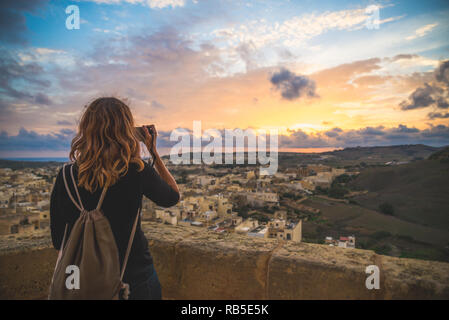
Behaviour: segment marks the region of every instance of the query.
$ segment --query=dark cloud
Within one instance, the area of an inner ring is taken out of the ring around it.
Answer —
[[[5,131],[0,132],[0,152],[21,151],[70,151],[71,142],[76,133],[76,130],[67,128],[60,129],[58,132],[54,132],[47,134],[40,134],[32,130],[28,130],[22,127],[17,135],[10,135]],[[158,147],[164,148],[171,147],[177,143],[176,141],[170,141],[171,131],[158,131]],[[58,125],[69,124],[71,123],[64,120],[56,122]],[[187,131],[191,134],[191,130]]]
[[[449,107],[449,100],[447,98],[441,97],[439,99],[438,97],[437,103],[437,107],[441,109],[448,109]]]
[[[435,71],[435,77],[437,81],[445,83],[446,85],[449,84],[449,60],[445,60],[447,61],[443,61]]]
[[[397,128],[393,128],[392,131],[392,132],[409,133],[418,133],[419,131],[419,129],[415,128],[410,128],[405,125],[400,124]]]
[[[53,103],[49,97],[46,94],[42,93],[37,93],[34,98],[35,103],[42,105],[52,105]]]
[[[428,114],[429,119],[442,119],[449,118],[449,114],[448,112],[444,113],[438,112],[432,112]]]
[[[165,106],[157,101],[155,100],[154,99],[151,103],[151,107],[155,108],[156,109],[165,109]]]
[[[279,148],[302,148],[335,147],[378,146],[382,146],[408,144],[424,144],[434,146],[440,146],[449,145],[449,126],[442,125],[434,126],[422,130],[404,125],[400,125],[392,128],[376,127],[369,127],[353,130],[343,130],[340,128],[334,128],[325,132],[307,133],[301,130],[301,129],[290,131],[290,135],[279,135]],[[60,130],[59,132],[47,134],[41,134],[21,128],[18,134],[14,136],[10,136],[4,131],[0,132],[0,150],[5,151],[38,151],[42,150],[63,151],[69,151],[71,141],[75,134],[74,130],[66,128]],[[169,148],[175,145],[179,141],[170,141],[171,131],[158,131],[158,146],[162,148]],[[183,129],[191,135],[193,130],[188,129]],[[209,141],[202,141],[203,146],[209,144]],[[224,130],[219,130],[222,136],[225,136]]]
[[[44,69],[38,64],[34,62],[28,63],[20,63],[11,51],[1,50],[0,53],[0,94],[1,94],[12,99],[21,99],[32,103],[45,104],[52,101],[42,93],[33,94],[33,90],[39,90],[44,89],[50,86],[50,82],[41,78]]]
[[[401,102],[400,106],[402,110],[411,110],[421,108],[433,107],[436,109],[445,109],[449,108],[449,60],[440,62],[440,63],[433,73],[434,81],[427,83],[413,91],[407,100]],[[430,113],[429,118],[433,119],[439,117],[430,117]],[[435,114],[439,114],[434,112],[433,112]]]
[[[57,121],[57,125],[71,125],[73,124],[69,121],[64,120],[60,121]]]
[[[437,92],[436,93],[436,88],[432,86],[425,82],[424,87],[417,88],[410,96],[408,101],[403,101],[400,105],[402,110],[408,110],[428,107],[436,102],[434,96]]]
[[[382,126],[376,127],[369,127],[353,130],[343,130],[336,128],[323,132],[311,133],[309,134],[299,129],[292,132],[290,136],[284,135],[279,136],[279,147],[302,148],[325,147],[344,147],[367,146],[381,146],[405,144],[423,144],[435,146],[449,145],[449,126],[440,125],[421,130],[416,128],[407,127],[406,125],[401,124],[396,127],[390,128],[386,128]]]
[[[25,13],[35,13],[38,9],[43,7],[49,0],[2,0],[0,3],[0,41],[12,44],[24,44],[27,42],[24,33],[27,31]]]
[[[342,132],[343,132],[343,130],[337,127],[334,128],[330,130],[325,132],[324,134],[329,137],[331,138],[336,137]]]
[[[323,133],[311,134],[306,133],[300,129],[291,132],[290,136],[284,135],[279,135],[279,147],[288,147],[295,148],[300,147],[298,148],[305,147],[324,147],[328,146],[328,142],[329,140],[327,136]]]
[[[16,136],[9,136],[7,132],[3,131],[0,134],[0,151],[28,151],[51,150],[57,151],[64,150],[69,150],[71,141],[75,135],[75,131],[70,129],[62,129],[58,132],[49,134],[39,134],[34,131],[21,128]]]
[[[276,90],[280,90],[283,98],[289,100],[294,100],[304,96],[311,97],[317,97],[315,90],[316,86],[314,81],[306,76],[301,75],[297,75],[290,71],[286,69],[281,69],[280,71],[273,74],[270,80]]]
[[[361,129],[361,133],[365,135],[372,135],[376,136],[376,135],[380,136],[385,134],[384,130],[383,132],[384,127],[383,126],[379,126],[377,127],[367,127],[363,129]]]

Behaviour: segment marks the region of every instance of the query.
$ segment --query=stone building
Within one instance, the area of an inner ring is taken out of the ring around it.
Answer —
[[[302,220],[296,223],[293,222],[287,223],[286,220],[280,219],[274,219],[269,221],[267,227],[268,227],[267,238],[276,238],[280,240],[289,240],[297,242],[301,242],[302,238]]]

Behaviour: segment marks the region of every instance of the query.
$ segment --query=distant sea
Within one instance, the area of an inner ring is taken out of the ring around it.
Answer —
[[[20,161],[26,161],[45,162],[52,161],[64,163],[70,161],[68,157],[0,157],[0,159]],[[280,148],[278,152],[304,153],[315,153],[328,152],[336,150],[340,150],[343,148],[336,148],[331,147],[327,148]],[[158,149],[161,156],[169,155],[169,148],[161,148],[161,150]],[[147,159],[149,155],[145,155],[142,159]]]
[[[5,157],[7,158],[2,158],[0,159],[19,161],[30,161],[41,162],[45,162],[52,161],[65,163],[63,162],[69,162],[69,158],[63,157],[30,157],[26,158],[26,157],[22,158],[16,157],[10,158],[12,157]]]

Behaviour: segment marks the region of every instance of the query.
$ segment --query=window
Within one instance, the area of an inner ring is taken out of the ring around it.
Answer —
[[[16,223],[16,225],[12,225],[10,229],[11,233],[11,234],[18,233],[19,231],[19,227]]]

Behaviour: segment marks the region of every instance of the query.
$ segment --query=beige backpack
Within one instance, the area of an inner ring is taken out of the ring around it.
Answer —
[[[73,174],[73,164],[70,168],[71,177],[79,201],[79,205],[73,197],[68,186],[65,173],[66,164],[63,165],[63,178],[67,192],[71,200],[80,211],[80,215],[74,225],[66,242],[68,223],[66,225],[50,288],[49,299],[66,300],[94,299],[103,300],[118,300],[122,291],[124,299],[128,299],[129,291],[129,286],[122,281],[135,233],[141,206],[135,219],[132,229],[124,259],[122,269],[120,270],[119,254],[109,222],[102,212],[101,206],[108,186],[104,187],[96,209],[89,211],[84,209]]]

